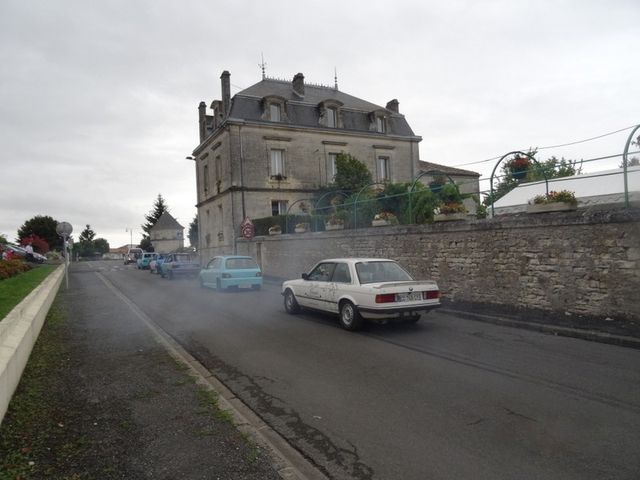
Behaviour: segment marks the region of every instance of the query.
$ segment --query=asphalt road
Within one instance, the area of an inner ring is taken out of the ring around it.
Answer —
[[[438,311],[431,312],[415,325],[370,325],[358,334],[341,330],[335,318],[312,313],[289,316],[284,311],[278,285],[265,285],[262,291],[222,293],[200,289],[195,279],[169,280],[113,262],[90,262],[79,268],[98,271],[187,349],[261,417],[333,479],[637,479],[640,468],[640,351],[471,321]]]

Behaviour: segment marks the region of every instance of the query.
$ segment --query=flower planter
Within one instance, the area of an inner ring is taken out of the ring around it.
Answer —
[[[326,223],[325,225],[325,229],[326,231],[335,230],[340,230],[344,229],[344,224],[330,224]]]
[[[275,231],[277,230],[271,231],[270,229],[269,234],[270,235],[280,235],[281,233],[281,231],[279,230]]]
[[[306,233],[307,231],[307,229],[305,228],[297,227],[294,229],[295,233]]]
[[[513,171],[511,174],[513,178],[517,180],[521,180],[525,178],[527,174],[527,170],[522,170],[520,171]]]
[[[569,211],[577,209],[577,205],[565,202],[550,202],[552,203],[536,204],[531,204],[527,205],[527,213],[542,213],[564,211]]]
[[[457,212],[459,213],[438,214],[434,215],[434,222],[451,221],[462,221],[467,219],[468,215],[469,214],[465,213]]]
[[[372,221],[371,225],[374,227],[392,225],[390,224],[392,223],[387,220],[382,219],[380,220],[372,220]]]

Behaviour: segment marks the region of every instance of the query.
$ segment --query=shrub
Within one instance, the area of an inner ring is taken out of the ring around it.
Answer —
[[[9,260],[0,260],[0,280],[6,279],[24,272],[30,270],[31,266],[27,263],[21,260],[17,259],[13,259]]]
[[[529,202],[535,204],[545,204],[557,202],[564,202],[573,205],[577,205],[577,200],[574,193],[567,190],[557,191],[551,191],[545,195],[537,195]]]

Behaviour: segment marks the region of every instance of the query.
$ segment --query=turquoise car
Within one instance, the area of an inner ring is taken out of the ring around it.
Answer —
[[[229,288],[250,288],[254,290],[259,290],[263,282],[261,269],[253,258],[248,256],[217,256],[210,260],[205,268],[200,271],[199,276],[200,286],[214,288],[218,290],[225,290]]]
[[[158,257],[158,253],[149,252],[145,252],[141,254],[140,258],[137,259],[137,268],[140,269],[149,269],[150,267],[150,262],[154,260]]]

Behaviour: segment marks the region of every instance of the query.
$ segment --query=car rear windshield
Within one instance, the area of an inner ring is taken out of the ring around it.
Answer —
[[[226,260],[226,269],[253,269],[258,268],[257,262],[251,258],[231,258]]]
[[[385,261],[376,261],[374,262],[360,262],[356,263],[356,270],[361,284],[402,281],[410,281],[414,279],[396,262]]]

